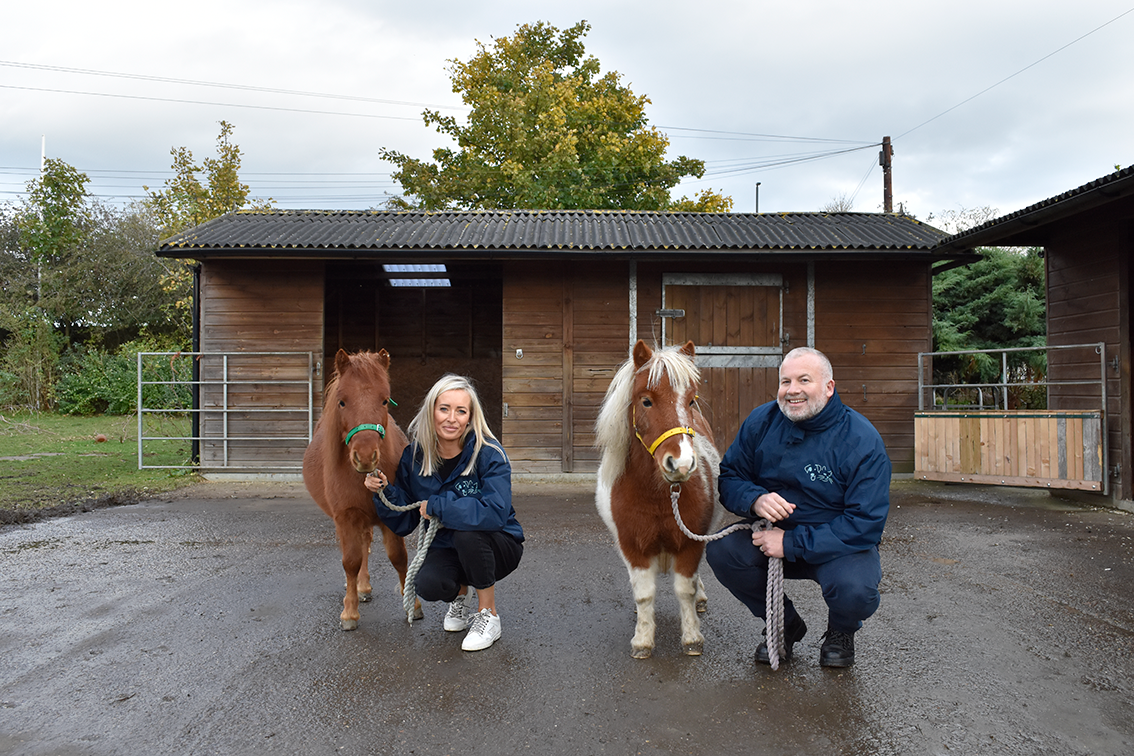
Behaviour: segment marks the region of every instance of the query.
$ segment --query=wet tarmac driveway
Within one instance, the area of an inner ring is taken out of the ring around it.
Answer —
[[[670,580],[659,589],[657,651],[645,662],[629,657],[634,611],[625,572],[586,488],[561,484],[517,484],[516,507],[529,539],[522,567],[497,588],[504,637],[486,652],[462,653],[460,635],[441,631],[442,605],[426,605],[426,619],[409,626],[401,615],[394,574],[380,553],[371,558],[376,590],[355,633],[338,630],[343,580],[332,525],[298,485],[202,484],[173,497],[0,530],[0,753],[9,754],[654,754],[1133,754],[1134,741],[1134,515],[1053,500],[1045,492],[898,482],[883,546],[883,605],[856,638],[858,664],[847,670],[820,669],[816,661],[826,613],[816,585],[792,581],[787,587],[811,628],[792,661],[774,672],[751,661],[761,626],[703,569],[710,605],[703,619],[705,654],[682,656]]]

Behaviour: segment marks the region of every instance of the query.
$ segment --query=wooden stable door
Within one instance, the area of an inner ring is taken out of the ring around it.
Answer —
[[[778,275],[666,274],[663,278],[663,342],[668,345],[681,345],[692,339],[696,347],[696,360],[703,376],[699,395],[702,409],[713,428],[717,447],[723,452],[733,440],[741,424],[753,408],[775,398],[778,382],[778,370],[782,357],[782,328],[783,296],[782,277]]]

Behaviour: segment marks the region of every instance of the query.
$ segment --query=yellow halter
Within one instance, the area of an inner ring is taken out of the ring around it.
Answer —
[[[648,453],[653,455],[656,449],[662,442],[671,437],[677,435],[687,435],[691,437],[695,437],[696,433],[694,429],[690,427],[675,427],[668,430],[663,433],[651,444],[647,444],[635,427],[635,434],[647,449]]]

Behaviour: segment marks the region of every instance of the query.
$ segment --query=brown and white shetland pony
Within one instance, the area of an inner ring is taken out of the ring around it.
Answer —
[[[614,536],[628,571],[637,611],[636,629],[631,642],[633,658],[648,658],[654,649],[656,579],[659,573],[672,571],[680,613],[684,653],[699,656],[704,645],[697,611],[703,611],[706,599],[698,571],[705,543],[688,538],[680,530],[673,513],[671,492],[679,485],[678,505],[683,522],[695,533],[708,533],[718,509],[717,480],[720,458],[713,441],[712,431],[696,404],[700,375],[693,359],[694,343],[654,351],[642,341],[636,342],[630,359],[619,368],[606,394],[596,426],[597,444],[602,453],[597,479],[596,507]]]
[[[402,452],[409,442],[390,414],[389,354],[385,350],[350,354],[340,349],[336,355],[333,374],[326,386],[323,410],[303,459],[303,478],[307,490],[323,511],[333,519],[341,549],[346,588],[340,622],[342,630],[356,630],[360,618],[358,603],[370,600],[372,590],[368,562],[374,526],[379,527],[387,556],[397,572],[400,590],[404,588],[408,561],[404,539],[395,535],[377,517],[371,493],[364,486],[364,475],[378,468],[393,482]]]

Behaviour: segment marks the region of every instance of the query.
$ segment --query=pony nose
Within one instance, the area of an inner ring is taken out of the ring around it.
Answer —
[[[355,451],[351,451],[350,457],[352,466],[359,472],[370,472],[378,467],[379,453],[375,449],[367,458]]]
[[[695,456],[691,455],[683,455],[679,458],[671,453],[666,453],[662,462],[665,476],[668,480],[676,482],[687,480],[693,473],[696,469],[697,465]]]

